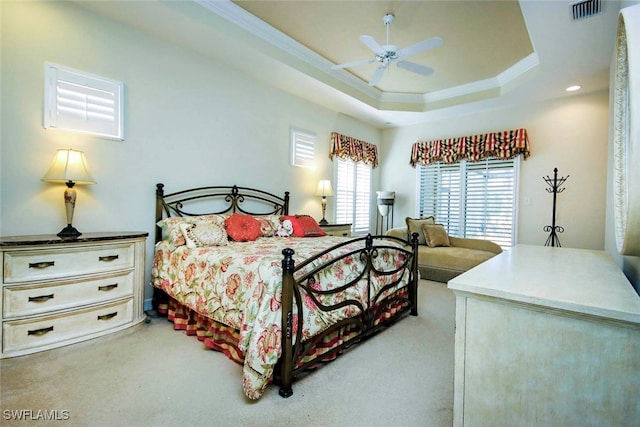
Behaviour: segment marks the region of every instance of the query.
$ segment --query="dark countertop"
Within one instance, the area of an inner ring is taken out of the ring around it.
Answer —
[[[76,238],[61,238],[54,234],[29,235],[15,236],[0,236],[0,247],[9,247],[33,245],[46,244],[53,244],[84,243],[109,240],[119,240],[149,236],[147,232],[133,231],[123,231],[119,232],[106,232],[84,233]]]

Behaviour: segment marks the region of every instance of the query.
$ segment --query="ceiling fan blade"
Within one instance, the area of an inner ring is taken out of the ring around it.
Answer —
[[[434,70],[432,68],[415,63],[408,61],[400,61],[397,63],[397,67],[402,68],[415,73],[420,74],[425,76],[433,74]]]
[[[398,54],[405,57],[409,56],[428,50],[441,46],[443,44],[443,40],[439,37],[433,37],[433,38],[422,41],[409,46],[398,51]]]
[[[369,86],[375,86],[381,79],[386,68],[383,64],[382,66],[378,67],[374,73],[369,83]]]
[[[359,38],[362,43],[364,44],[372,51],[376,54],[384,53],[384,50],[373,37],[366,35],[361,35]]]
[[[376,61],[374,60],[376,59],[369,59],[365,60],[355,61],[352,62],[340,64],[333,65],[331,68],[335,70],[336,69],[350,68],[362,65],[370,64]]]

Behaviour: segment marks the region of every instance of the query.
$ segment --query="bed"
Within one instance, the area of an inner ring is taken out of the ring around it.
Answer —
[[[184,330],[243,366],[242,387],[248,399],[258,399],[272,382],[279,384],[279,395],[291,397],[293,381],[409,314],[417,317],[417,262],[413,255],[417,248],[417,234],[409,247],[403,239],[386,236],[371,236],[348,238],[325,235],[312,218],[305,215],[289,215],[289,192],[282,197],[262,190],[236,186],[207,186],[165,194],[163,183],[156,185],[156,240],[152,276],[154,309],[174,322],[174,328]],[[256,221],[259,225],[259,234],[255,228]]]

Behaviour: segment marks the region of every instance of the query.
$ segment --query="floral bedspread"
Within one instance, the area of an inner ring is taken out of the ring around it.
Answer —
[[[258,399],[272,380],[274,367],[281,353],[281,320],[282,250],[287,247],[293,249],[296,264],[331,246],[345,241],[342,237],[327,236],[316,238],[288,238],[264,237],[252,242],[232,242],[227,246],[215,246],[191,249],[181,246],[172,251],[167,242],[159,242],[156,246],[154,263],[152,269],[152,283],[182,304],[214,320],[237,329],[240,333],[239,349],[245,354],[243,373],[243,387],[246,395],[252,399]],[[358,314],[354,305],[328,312],[314,310],[316,304],[310,296],[303,294],[303,339],[320,332],[338,320]],[[349,256],[315,276],[314,289],[334,289],[357,275],[364,268],[358,256]],[[337,294],[321,297],[320,302],[326,305],[348,298],[356,298],[366,307],[367,290],[365,282]],[[404,254],[394,250],[382,250],[375,259],[376,268],[389,271],[405,263]],[[364,246],[364,241],[343,246],[339,252],[325,255],[323,261]],[[391,276],[381,276],[372,280],[372,295],[382,286],[398,278]],[[385,240],[385,244],[402,248],[399,244]],[[295,276],[300,278],[304,271],[297,271]],[[299,320],[295,314],[293,328]],[[315,265],[311,264],[304,269],[308,271]],[[409,274],[405,274],[405,283]]]

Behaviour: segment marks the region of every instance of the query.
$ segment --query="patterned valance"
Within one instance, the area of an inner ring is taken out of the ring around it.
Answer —
[[[410,163],[413,168],[417,165],[426,165],[437,162],[449,164],[458,162],[462,160],[479,161],[489,157],[501,159],[510,159],[522,153],[524,159],[528,158],[530,154],[529,143],[526,129],[521,129],[505,131],[462,137],[413,143]]]
[[[334,155],[335,156],[342,159],[349,159],[355,162],[361,162],[369,165],[373,168],[378,167],[378,159],[377,146],[373,144],[334,132],[331,135],[331,148],[329,158],[333,160]]]

